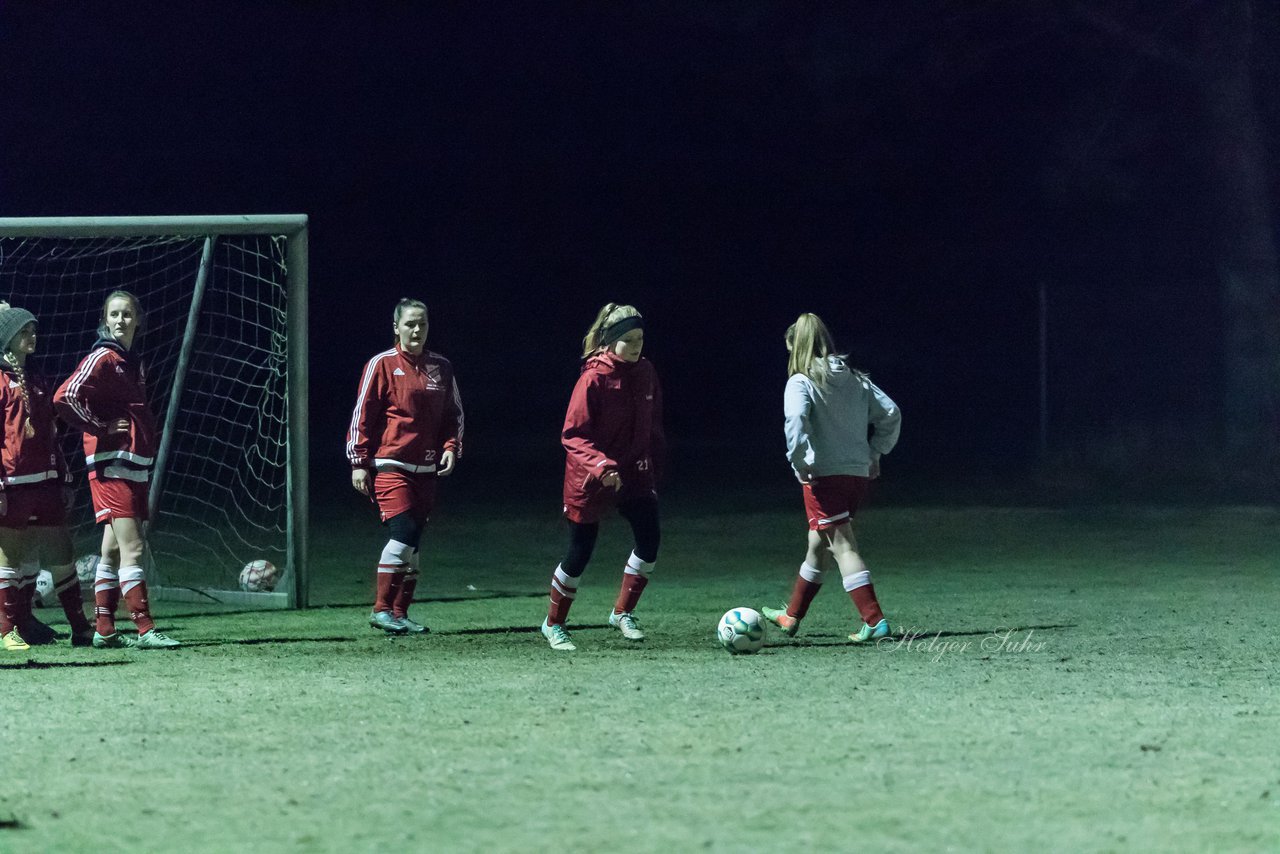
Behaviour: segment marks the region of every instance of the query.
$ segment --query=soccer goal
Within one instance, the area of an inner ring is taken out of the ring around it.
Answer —
[[[148,582],[152,599],[270,608],[305,607],[308,601],[307,550],[307,280],[308,236],[306,215],[79,218],[0,218],[0,298],[31,311],[39,320],[37,351],[31,367],[54,387],[69,375],[93,344],[104,299],[112,290],[127,290],[138,297],[145,315],[135,347],[145,363],[149,400],[163,431],[151,483]],[[79,432],[64,437],[68,460],[77,476],[77,502],[72,514],[78,554],[97,553],[101,534],[92,519]],[[270,593],[240,590],[240,569],[254,560],[269,560],[283,571]]]

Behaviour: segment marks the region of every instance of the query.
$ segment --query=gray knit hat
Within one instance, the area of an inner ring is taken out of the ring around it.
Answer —
[[[7,306],[0,309],[0,352],[7,350],[10,342],[27,323],[36,321],[36,317],[28,310],[17,307]]]

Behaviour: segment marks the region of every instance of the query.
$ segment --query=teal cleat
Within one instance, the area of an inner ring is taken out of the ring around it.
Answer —
[[[102,649],[110,649],[131,648],[137,644],[133,639],[116,632],[106,635],[102,635],[95,632],[92,639],[91,644],[93,648]]]
[[[429,633],[429,628],[413,620],[407,616],[395,618],[404,628],[406,633],[411,634],[422,634]]]
[[[181,646],[180,642],[165,635],[154,629],[138,636],[133,645],[138,649],[169,649]]]
[[[371,614],[369,621],[370,626],[376,629],[380,629],[389,634],[401,635],[408,633],[409,629],[389,611],[376,611]]]
[[[551,649],[559,651],[576,651],[576,646],[572,641],[570,635],[562,624],[550,625],[545,620],[541,627],[541,632],[548,642]]]
[[[761,607],[761,613],[765,619],[779,628],[784,636],[793,637],[797,633],[800,620],[788,615],[785,608],[775,609],[767,607]]]
[[[610,626],[618,628],[625,639],[632,641],[643,641],[645,636],[637,621],[631,612],[618,613],[611,612],[608,622]]]
[[[883,618],[873,626],[864,623],[861,629],[857,632],[849,635],[849,641],[856,643],[864,643],[870,641],[877,641],[889,636],[890,628],[887,619]]]

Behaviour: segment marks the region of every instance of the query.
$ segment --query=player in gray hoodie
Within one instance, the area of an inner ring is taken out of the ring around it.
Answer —
[[[891,451],[898,439],[902,414],[896,404],[863,373],[848,366],[847,356],[838,355],[829,330],[819,317],[807,312],[788,328],[786,338],[789,377],[784,394],[785,431],[789,462],[802,485],[809,526],[807,553],[785,609],[761,608],[763,615],[789,636],[793,636],[833,562],[839,569],[844,585],[861,617],[863,626],[848,637],[859,644],[889,636],[889,625],[876,598],[867,568],[859,554],[851,522],[864,498],[870,481],[878,477],[881,456]]]

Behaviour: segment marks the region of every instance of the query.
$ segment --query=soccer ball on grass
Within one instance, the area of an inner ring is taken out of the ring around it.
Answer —
[[[239,578],[239,585],[242,590],[248,592],[269,592],[274,589],[279,579],[279,571],[275,565],[266,560],[258,559],[247,564],[242,568]]]
[[[764,644],[765,627],[761,616],[756,610],[745,607],[730,609],[721,617],[717,630],[717,636],[720,643],[730,654],[752,654],[760,650]]]

